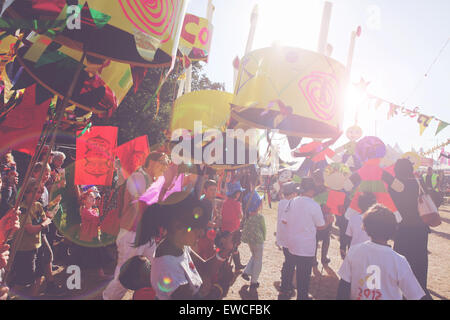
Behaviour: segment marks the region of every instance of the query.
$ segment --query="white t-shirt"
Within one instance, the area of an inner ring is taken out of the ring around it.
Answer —
[[[189,284],[190,287],[194,294],[198,292],[202,284],[202,280],[190,256],[190,247],[186,246],[185,247],[182,255],[178,257],[167,255],[159,257],[155,257],[151,262],[152,263],[151,270],[151,280],[152,288],[155,290],[157,298],[161,300],[170,300],[173,292],[175,292],[177,288],[183,285]]]
[[[370,238],[367,234],[365,230],[363,228],[363,217],[360,213],[356,215],[352,215],[349,221],[346,231],[346,235],[352,237],[351,243],[350,246],[352,246],[370,240]]]
[[[286,218],[285,219],[286,213],[286,209],[289,208],[290,210],[293,200],[293,199],[289,200],[285,199],[283,199],[279,201],[278,208],[277,225],[276,238],[276,242],[278,246],[283,247],[287,247],[288,239],[287,229]],[[290,203],[291,205],[288,204]],[[284,221],[285,223],[282,222]]]
[[[291,204],[291,208],[288,211],[285,216],[287,223],[287,236],[288,240],[287,247],[290,253],[294,255],[308,257],[314,257],[316,248],[316,228],[325,225],[322,212],[320,205],[311,198],[307,197],[296,197]]]
[[[405,257],[397,253],[388,246],[377,244],[370,241],[367,241],[351,247],[338,272],[342,280],[351,283],[351,291],[350,298],[353,300],[402,300],[402,294],[409,300],[417,300],[422,298],[425,294],[412,271],[411,267]]]
[[[44,191],[41,196],[41,199],[43,207],[44,207],[48,206],[49,202],[49,194],[48,190],[45,186],[43,187]]]

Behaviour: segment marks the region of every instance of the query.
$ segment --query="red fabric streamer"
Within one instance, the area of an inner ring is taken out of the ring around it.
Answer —
[[[117,139],[118,128],[109,126],[93,126],[90,130],[76,140],[76,152],[75,175],[75,185],[104,185],[108,186],[112,184],[115,154]]]
[[[14,108],[6,117],[4,121],[0,123],[0,155],[4,150],[11,149],[33,155],[46,119],[48,109],[51,99],[49,99],[38,105],[35,103],[36,89],[36,84],[26,89],[21,103]]]
[[[116,152],[117,156],[120,160],[122,171],[123,177],[126,179],[136,170],[143,165],[146,158],[150,152],[148,140],[148,136],[144,135],[128,142],[118,147]]]

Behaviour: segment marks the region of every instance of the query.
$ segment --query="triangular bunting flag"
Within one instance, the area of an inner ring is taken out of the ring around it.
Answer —
[[[390,103],[390,107],[387,118],[388,120],[393,117],[393,116],[398,114],[398,113],[397,109],[401,107],[392,103]]]
[[[450,124],[445,122],[441,120],[440,119],[439,124],[435,133],[435,135],[436,135]]]
[[[420,114],[417,120],[420,126],[420,135],[422,135],[425,130],[429,125],[429,124],[433,118],[432,116],[428,116],[421,114]]]
[[[375,104],[374,103],[374,108],[376,111],[381,104],[382,104],[383,100],[382,100],[378,98],[377,98]]]

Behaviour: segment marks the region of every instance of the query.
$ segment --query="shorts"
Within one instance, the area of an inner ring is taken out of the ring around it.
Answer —
[[[328,238],[330,237],[331,233],[332,226],[331,225],[325,229],[321,230],[317,230],[316,235],[316,240],[319,241],[324,241]]]

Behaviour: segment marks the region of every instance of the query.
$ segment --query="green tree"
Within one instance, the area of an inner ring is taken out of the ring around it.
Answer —
[[[161,75],[166,73],[168,69],[149,69],[136,94],[133,87],[129,92],[111,118],[101,123],[104,125],[113,125],[119,127],[118,140],[119,145],[145,134],[148,135],[150,146],[159,145],[165,142],[166,138],[165,134],[170,124],[171,113],[173,104],[176,98],[178,87],[178,79],[182,72],[181,68],[175,67],[162,87],[159,95],[160,105],[158,115],[155,117],[157,107],[156,98],[152,100],[150,105],[145,111],[144,108],[156,91],[160,81]],[[203,90],[225,90],[224,83],[220,83],[212,82],[204,73],[200,62],[193,63],[192,82],[192,91]]]

